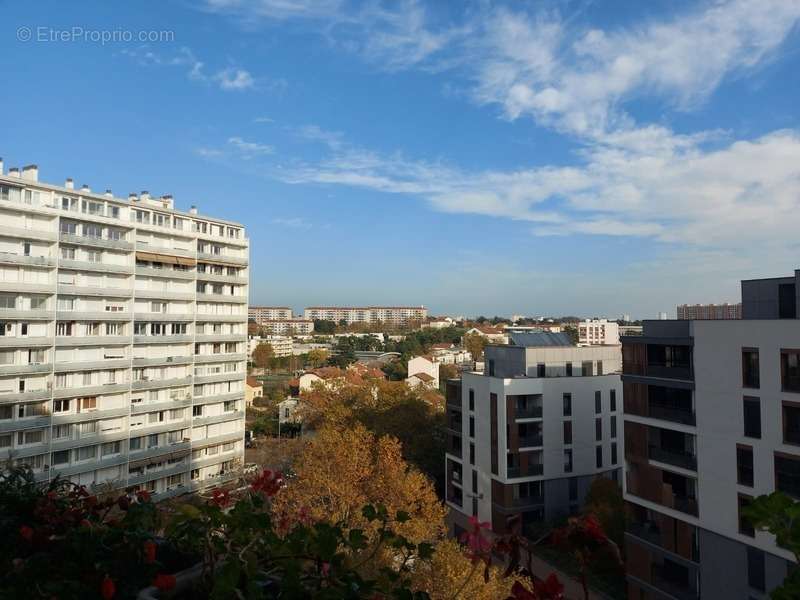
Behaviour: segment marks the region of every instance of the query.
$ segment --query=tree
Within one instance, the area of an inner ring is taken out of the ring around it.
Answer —
[[[272,347],[269,343],[263,342],[257,346],[253,352],[253,363],[258,367],[265,370],[269,365],[271,360],[274,356],[274,351]]]
[[[562,331],[567,334],[570,338],[571,342],[574,344],[578,344],[579,340],[579,336],[577,328],[570,326],[565,326]]]
[[[382,370],[391,381],[403,381],[408,377],[406,363],[407,362],[401,359],[393,360],[387,363],[381,367]]]
[[[471,333],[464,335],[464,346],[470,353],[472,355],[473,361],[477,361],[481,360],[484,348],[487,344],[486,338],[478,333]]]
[[[319,348],[321,349],[313,349],[308,352],[306,356],[306,363],[313,368],[317,368],[325,364],[329,357],[329,353],[327,350]]]
[[[317,319],[314,319],[314,332],[321,334],[331,334],[335,333],[336,329],[336,323],[333,321]]]
[[[457,366],[453,364],[441,364],[439,368],[439,378],[443,387],[445,382],[449,379],[455,379],[459,377],[459,371]]]
[[[743,508],[743,515],[756,529],[768,532],[776,536],[776,541],[779,546],[793,553],[795,557],[795,563],[789,568],[789,572],[782,585],[771,592],[770,597],[774,600],[790,600],[800,597],[800,546],[800,504],[784,493],[780,492],[774,492],[768,495],[763,495],[756,498]]]
[[[624,501],[621,490],[618,484],[610,479],[603,477],[593,481],[586,496],[583,512],[587,514],[594,514],[598,519],[608,537],[620,547],[624,545],[625,516],[624,507]]]
[[[307,444],[295,465],[296,479],[276,496],[274,507],[276,513],[286,518],[305,513],[310,518],[364,529],[368,533],[374,533],[374,527],[363,515],[361,509],[365,504],[383,505],[391,515],[401,511],[408,514],[408,521],[397,524],[397,531],[416,543],[434,541],[444,534],[444,518],[446,511],[438,499],[431,484],[426,477],[403,460],[399,441],[389,436],[377,436],[360,424],[350,429],[322,428]]]

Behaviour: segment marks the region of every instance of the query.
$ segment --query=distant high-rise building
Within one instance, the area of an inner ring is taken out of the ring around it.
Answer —
[[[59,476],[89,486],[147,489],[158,499],[220,483],[235,477],[244,457],[244,390],[246,359],[249,242],[241,224],[174,209],[172,197],[151,198],[147,192],[124,199],[92,192],[86,185],[77,190],[69,179],[63,187],[39,182],[35,165],[3,175],[0,161],[0,387],[0,459],[30,466],[39,482]]]
[[[580,344],[593,345],[619,345],[619,327],[617,322],[604,319],[588,319],[578,323],[578,340]]]
[[[688,305],[686,304],[677,306],[677,318],[680,320],[697,319],[695,320],[712,319],[742,319],[742,303],[731,304],[725,303],[723,304],[700,304]]]
[[[262,325],[264,321],[292,319],[292,312],[290,308],[286,307],[251,306],[248,307],[248,319]]]
[[[658,319],[661,320],[667,320],[668,318],[667,312],[659,312],[658,315]]]
[[[627,323],[631,322],[631,315],[629,314],[623,314],[622,317],[622,322],[623,320],[626,324]]]
[[[626,539],[628,598],[766,598],[795,566],[793,553],[777,544],[774,536],[754,530],[741,511],[752,498],[778,490],[800,501],[800,405],[794,398],[800,396],[800,322],[797,318],[797,293],[800,288],[800,270],[792,277],[742,281],[742,319],[645,321],[642,336],[622,337],[627,522]]]
[[[348,324],[358,324],[385,323],[395,325],[404,324],[411,320],[417,320],[421,321],[427,318],[428,312],[426,308],[422,306],[417,307],[385,306],[353,307],[345,307],[322,306],[318,307],[307,307],[304,311],[305,319],[317,319],[338,322],[344,321]]]

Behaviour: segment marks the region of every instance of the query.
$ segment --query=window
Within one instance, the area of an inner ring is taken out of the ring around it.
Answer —
[[[736,451],[737,465],[737,482],[741,485],[753,487],[754,483],[754,474],[753,451],[752,447],[740,445],[737,445]]]
[[[106,323],[106,335],[112,336],[116,336],[120,335],[120,324],[116,323]]]
[[[563,434],[564,444],[572,444],[572,421],[565,421],[563,424]]]
[[[572,412],[571,393],[563,393],[563,416],[571,416]]]
[[[0,448],[8,448],[12,446],[13,442],[13,434],[4,434],[0,436]]]
[[[602,418],[599,417],[595,419],[595,435],[596,441],[602,441]]]
[[[568,362],[565,364],[566,372],[566,376],[571,377],[573,374],[573,367],[572,362]]]
[[[148,449],[149,448],[157,447],[159,442],[158,438],[158,434],[153,434],[148,436],[147,445]]]
[[[616,390],[611,388],[610,393],[610,406],[609,410],[612,412],[616,412]]]
[[[30,299],[30,306],[31,310],[47,310],[47,296],[33,295]]]
[[[564,473],[571,473],[573,469],[572,449],[564,449]]]
[[[760,386],[759,353],[758,349],[750,348],[742,348],[742,387],[749,388],[758,389]]]
[[[494,359],[489,359],[488,364],[488,370],[489,376],[494,376],[495,374],[495,363]]]
[[[140,450],[142,447],[142,443],[143,437],[134,437],[129,439],[129,450],[133,451],[136,450]]]
[[[64,400],[53,400],[53,413],[61,413],[68,412],[70,408],[70,399]],[[66,378],[66,375],[63,376]]]
[[[578,483],[577,478],[570,478],[568,483],[569,495],[569,501],[573,502],[577,501],[578,497]]]
[[[62,321],[57,323],[56,330],[56,336],[73,336],[73,322],[64,322]]]
[[[795,403],[783,402],[783,439],[784,443],[791,444],[800,445],[800,404]]]
[[[57,308],[60,311],[73,311],[75,308],[75,298],[71,297],[58,297]]]
[[[611,447],[611,464],[616,466],[617,462],[617,444],[616,442],[612,442]]]
[[[96,458],[97,452],[97,446],[87,446],[76,449],[76,460],[81,461],[88,460]]]
[[[748,545],[747,548],[747,558],[748,584],[751,588],[765,592],[765,555],[763,551]]]
[[[469,416],[469,436],[474,438],[475,436],[475,420],[473,416]]]
[[[52,435],[53,439],[67,439],[71,437],[72,433],[72,425],[67,424],[65,425],[57,425],[53,427],[53,433]]]
[[[783,391],[794,392],[800,392],[800,351],[796,350],[781,350],[781,373],[782,387]]]
[[[18,445],[38,444],[44,441],[44,430],[34,430],[32,431],[27,431],[23,432],[21,431],[17,433],[17,441]]]
[[[91,411],[97,409],[97,397],[88,397],[86,398],[82,398],[78,400],[79,408],[79,412]]]
[[[121,441],[116,441],[102,444],[101,449],[101,455],[106,456],[115,454],[119,454],[121,451]]]
[[[603,464],[602,451],[602,446],[597,446],[596,449],[596,468],[602,468]]]
[[[470,411],[474,411],[475,401],[475,394],[474,389],[469,389],[469,409]]]
[[[78,424],[79,428],[79,435],[82,437],[87,436],[91,436],[96,435],[97,431],[97,422],[95,421]]]
[[[61,258],[65,260],[75,260],[75,248],[73,247],[61,246]]]
[[[595,413],[597,414],[601,412],[602,410],[602,396],[601,391],[595,391]]]
[[[542,378],[546,377],[546,367],[544,363],[538,363],[537,366],[537,377]]]
[[[61,451],[53,452],[52,455],[52,461],[51,461],[53,465],[60,465],[69,463],[69,450],[63,450]]]
[[[745,397],[743,403],[744,436],[752,438],[761,438],[761,425],[760,402],[759,398]]]
[[[83,229],[85,237],[90,237],[98,239],[102,237],[102,228],[98,225],[88,224],[84,224]]]
[[[77,224],[73,222],[68,222],[62,220],[60,224],[60,230],[62,234],[76,235],[77,231]]]
[[[197,405],[192,407],[192,416],[195,417],[202,417],[203,413],[203,405]]]
[[[597,375],[603,375],[603,364],[602,360],[598,360],[597,363]]]
[[[617,421],[616,417],[612,416],[609,420],[610,426],[610,437],[613,439],[617,437]]]
[[[475,447],[474,443],[470,443],[469,446],[469,464],[474,466],[475,462]]]
[[[593,365],[592,361],[583,361],[581,367],[583,376],[593,376]]]
[[[794,497],[800,500],[800,458],[784,454],[776,453],[774,459],[776,489]]]

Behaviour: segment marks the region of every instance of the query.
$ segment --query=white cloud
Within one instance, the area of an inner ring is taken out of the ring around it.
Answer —
[[[204,158],[217,158],[222,157],[224,153],[219,149],[203,147],[198,148],[194,149],[194,153]]]
[[[240,91],[249,89],[253,87],[255,83],[253,78],[249,72],[243,69],[237,68],[228,68],[218,72],[214,75],[213,80],[218,83],[221,89],[228,91]]]
[[[325,130],[314,124],[310,124],[301,127],[296,130],[296,134],[303,139],[321,143],[333,150],[338,150],[344,146],[343,135],[341,132],[336,132]]]
[[[292,217],[290,218],[273,218],[270,222],[275,225],[296,229],[302,229],[306,230],[311,228],[313,225],[301,217]]]
[[[237,136],[228,138],[227,143],[240,153],[242,158],[249,159],[259,155],[273,154],[275,150],[273,146],[260,143],[247,141],[242,138]]]
[[[255,123],[266,123],[270,124],[275,122],[274,119],[268,117],[262,116],[261,117],[257,117],[253,119],[254,124]]]

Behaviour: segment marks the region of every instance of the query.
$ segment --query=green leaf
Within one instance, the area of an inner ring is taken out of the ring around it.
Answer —
[[[405,511],[398,511],[396,515],[396,521],[399,523],[404,523],[409,521],[411,517],[409,513]]]

